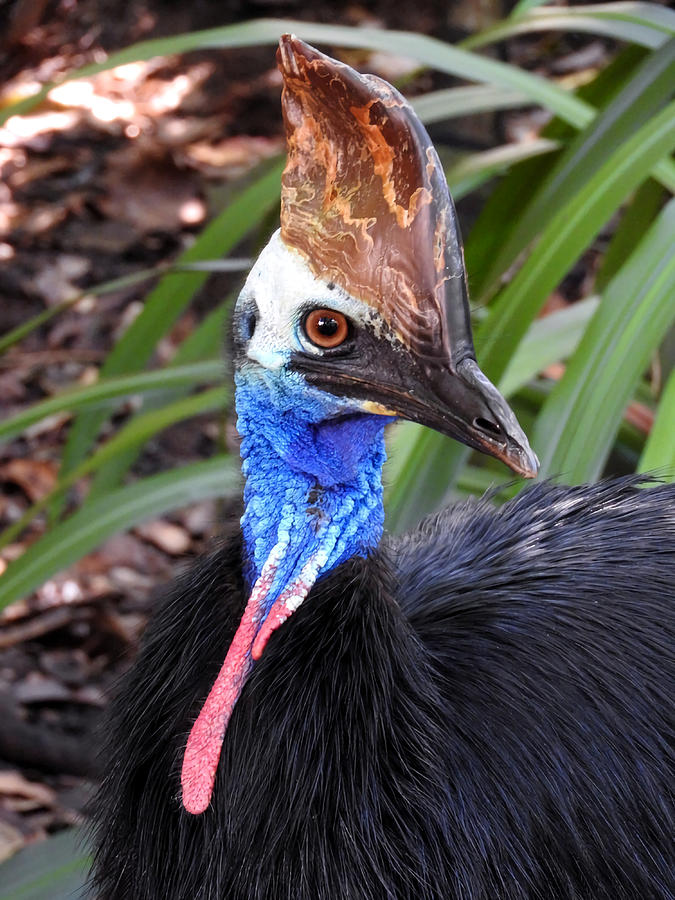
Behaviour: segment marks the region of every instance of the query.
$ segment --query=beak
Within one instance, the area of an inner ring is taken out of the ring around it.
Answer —
[[[502,461],[516,473],[526,478],[535,478],[539,468],[539,462],[513,412],[498,390],[486,377],[472,358],[466,358],[454,373],[448,368],[432,374],[424,401],[420,407],[402,402],[400,415],[437,430]]]
[[[436,360],[422,361],[407,348],[371,336],[369,352],[361,345],[357,358],[322,358],[318,366],[314,360],[296,357],[293,364],[309,383],[335,394],[360,400],[365,411],[391,416],[395,415],[431,428],[502,461],[517,474],[527,478],[535,478],[539,467],[538,460],[507,402],[481,371],[471,354],[454,366]]]

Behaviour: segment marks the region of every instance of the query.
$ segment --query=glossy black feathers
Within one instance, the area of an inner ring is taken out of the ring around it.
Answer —
[[[108,774],[96,804],[95,895],[105,900],[322,900],[330,898],[436,898],[464,900],[669,898],[674,896],[672,786],[673,603],[675,588],[675,487],[638,488],[630,481],[579,488],[536,486],[497,511],[486,501],[447,509],[401,540],[387,540],[370,560],[353,559],[320,581],[297,613],[275,634],[241,695],[226,736],[212,806],[203,816],[188,816],[179,804],[179,769],[187,732],[218,670],[245,603],[238,535],[177,582],[158,608],[137,663],[119,690],[110,727]]]

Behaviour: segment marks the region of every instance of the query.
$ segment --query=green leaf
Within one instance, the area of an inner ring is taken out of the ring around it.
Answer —
[[[489,491],[497,498],[494,493],[498,488],[498,494],[503,495],[498,499],[506,499],[510,489],[513,485],[513,481],[508,472],[498,473],[494,470],[466,464],[460,471],[453,489],[453,494],[456,494],[458,499],[463,497],[481,495]]]
[[[529,202],[534,198],[560,158],[561,152],[542,157],[536,157],[514,165],[506,176],[501,179],[490,195],[466,240],[465,255],[471,290],[474,300],[488,296],[486,276],[493,270],[494,262],[517,228]],[[588,83],[579,88],[579,95],[595,106],[604,107],[616,97],[648,54],[641,48],[630,46],[622,51]],[[567,145],[574,134],[574,129],[559,119],[553,119],[542,131],[541,137],[560,140]]]
[[[612,278],[620,269],[634,247],[636,237],[646,232],[660,210],[664,197],[663,187],[651,178],[640,185],[623,212],[619,223],[603,256],[595,281],[595,291],[602,292]]]
[[[643,473],[657,472],[667,477],[671,480],[675,480],[675,369],[670,375],[659,404],[655,420],[639,461],[637,471]]]
[[[167,267],[162,265],[129,274],[80,291],[63,301],[47,309],[18,326],[0,338],[0,354],[5,351],[52,318],[68,309],[81,300],[86,296],[100,296],[126,288],[154,277],[166,271]]]
[[[472,479],[467,476],[467,466],[463,464],[471,453],[466,448],[446,437],[414,423],[401,422],[393,429],[388,442],[388,458],[384,476],[388,528],[394,532],[401,532],[412,526],[426,513],[448,497],[449,486],[454,480],[464,492]],[[534,321],[510,362],[498,386],[506,398],[518,392],[526,383],[549,365],[565,359],[573,353],[599,303],[598,298],[591,298]],[[513,477],[504,469],[502,478],[493,472],[476,476],[474,483],[481,482],[483,490],[500,481],[512,481]]]
[[[181,267],[163,263],[151,268],[132,273],[82,290],[63,301],[48,308],[15,328],[0,338],[0,354],[4,352],[57,315],[61,314],[86,297],[96,297],[121,290],[163,274],[179,271],[231,272],[246,271],[253,262],[249,259],[229,259],[227,260],[209,260],[202,263],[185,264]]]
[[[499,383],[500,392],[507,398],[514,394],[527,382],[552,364],[566,359],[573,353],[582,337],[585,329],[600,303],[597,297],[591,297],[534,321],[509,362]]]
[[[412,99],[411,103],[416,113],[424,123],[428,124],[456,117],[526,106],[530,101],[526,94],[509,87],[493,84],[480,84],[457,87],[434,91]]]
[[[616,2],[571,7],[549,7],[530,11],[524,14],[513,15],[502,22],[481,31],[462,42],[462,46],[473,49],[504,40],[519,34],[556,30],[591,33],[652,48],[658,48],[675,33],[675,13],[657,4],[642,2]]]
[[[0,866],[0,900],[78,900],[85,897],[84,889],[90,863],[89,855],[83,848],[83,835],[81,830],[69,829],[41,842],[26,847]]]
[[[560,143],[549,139],[541,138],[525,142],[508,144],[485,151],[467,154],[446,170],[446,177],[454,199],[458,200],[491,177],[500,173],[515,163],[551,152],[558,149]]]
[[[648,56],[637,69],[623,89],[598,115],[592,125],[573,139],[519,218],[517,223],[491,262],[483,278],[481,296],[475,299],[483,301],[492,294],[499,284],[504,272],[511,268],[524,250],[533,242],[550,220],[552,214],[568,198],[581,190],[616,151],[615,150],[661,109],[671,95],[675,81],[675,38],[659,51]]]
[[[396,425],[389,444],[389,459],[384,475],[385,484],[386,526],[392,532],[399,533],[414,525],[426,512],[438,506],[450,483],[456,478],[462,465],[469,454],[468,449],[446,437],[414,423],[403,422]]]
[[[176,366],[220,357],[225,339],[225,332],[226,322],[235,298],[231,295],[208,314],[203,320],[182,342],[177,349],[169,365],[172,370]],[[221,368],[224,372],[224,363],[221,361]]]
[[[605,292],[602,301],[564,375],[547,400],[537,421],[534,440],[544,475],[560,475],[571,484],[597,479],[601,473],[620,423],[621,415],[654,351],[675,318],[675,256],[672,252],[672,241],[675,228],[675,198],[664,209]]]
[[[511,355],[548,295],[616,209],[647,175],[655,161],[670,151],[675,143],[675,102],[664,109],[616,149],[590,180],[565,202],[549,220],[539,242],[522,268],[498,297],[488,316],[477,331],[476,341],[479,363],[491,380],[499,380]]]
[[[60,478],[50,493],[32,505],[17,521],[12,523],[0,536],[0,550],[15,540],[32,519],[59,497],[80,479],[130,452],[134,455],[149,439],[167,427],[191,417],[224,408],[230,392],[221,386],[164,405],[133,417],[117,433],[66,475]]]
[[[533,9],[537,7],[543,6],[551,0],[518,0],[511,12],[511,17],[515,19],[529,12]]]
[[[207,316],[179,346],[167,368],[171,369],[180,364],[210,358],[222,353],[222,346],[225,336],[225,322],[234,298],[230,296]],[[123,480],[125,474],[133,464],[143,448],[139,445],[133,445],[125,452],[121,452],[100,469],[93,483],[86,502],[98,495],[119,485]],[[190,391],[190,386],[172,386],[163,391],[146,394],[143,399],[143,411],[147,412],[173,402]],[[221,381],[225,374],[225,364],[223,360],[220,364],[220,372],[216,380]]]
[[[465,257],[471,295],[475,303],[483,305],[483,297],[487,296],[487,275],[493,268],[495,260],[517,226],[528,198],[534,196],[539,186],[550,172],[561,151],[533,157],[514,164],[505,176],[501,178],[489,196],[467,238],[465,245]]]
[[[101,370],[103,377],[138,371],[143,368],[153,352],[158,341],[170,328],[208,276],[208,272],[187,272],[166,276],[146,299],[143,310],[110,352]],[[179,259],[179,264],[217,256],[229,252],[248,231],[258,222],[269,208],[279,201],[281,167],[280,163],[248,187],[215,219],[210,223],[197,240]],[[62,472],[67,475],[88,453],[106,416],[105,411],[91,411],[79,416],[72,428],[62,456]]]
[[[219,455],[208,461],[186,465],[127,485],[99,498],[54,527],[29,547],[21,557],[11,563],[0,579],[0,609],[32,591],[57,572],[70,565],[97,547],[113,534],[132,527],[146,520],[203,499],[226,496],[237,490],[240,482],[240,463],[228,455]]]
[[[204,320],[183,342],[178,348],[168,368],[204,357],[208,358],[222,352],[222,345],[225,337],[224,323],[232,301],[230,297],[209,314]],[[141,451],[141,445],[133,445],[125,452],[121,452],[99,469],[92,485],[87,501],[119,485]],[[162,392],[158,392],[145,396],[143,402],[143,411],[147,412],[173,402],[190,390],[186,387],[175,387]],[[217,381],[222,381],[225,374],[225,363],[222,361]],[[226,409],[224,400],[222,409]]]
[[[668,152],[675,140],[675,103],[671,105],[618,148],[588,183],[582,183],[577,194],[565,198],[551,217],[533,253],[512,281],[503,291],[475,333],[479,363],[491,379],[499,383],[511,357],[548,295],[614,211],[647,174],[656,159]],[[399,531],[411,526],[423,515],[439,506],[468,456],[467,449],[443,436],[429,432],[408,431],[398,456],[406,475],[388,491],[388,528]],[[412,473],[421,472],[418,488]]]
[[[223,362],[219,359],[207,359],[202,361],[145,372],[112,378],[103,378],[93,385],[68,389],[49,399],[36,403],[0,424],[0,443],[12,439],[34,424],[50,416],[67,411],[71,412],[87,409],[105,407],[109,412],[121,399],[152,392],[163,392],[170,388],[193,388],[196,384],[210,383],[223,379]]]
[[[105,62],[89,65],[68,74],[65,80],[87,77],[127,63],[202,49],[220,49],[277,43],[281,34],[291,32],[310,42],[356,48],[366,47],[417,59],[425,65],[464,79],[510,87],[525,94],[531,103],[540,104],[577,128],[585,127],[594,116],[593,108],[546,79],[493,59],[479,55],[428,36],[402,31],[389,31],[373,28],[360,28],[278,19],[260,19],[176,36],[145,41],[110,55]],[[9,116],[25,113],[48,95],[51,85],[0,112],[0,126]]]

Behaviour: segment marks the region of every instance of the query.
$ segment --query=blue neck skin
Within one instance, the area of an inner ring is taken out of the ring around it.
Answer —
[[[315,569],[317,578],[354,555],[365,556],[380,543],[384,518],[381,473],[385,458],[384,428],[391,418],[354,411],[354,405],[308,385],[301,376],[285,369],[272,371],[247,366],[236,373],[236,405],[241,442],[242,468],[246,481],[244,495],[245,511],[241,521],[245,547],[245,576],[251,589],[273,549],[281,544],[284,549],[265,604],[267,613],[282,590],[299,576],[308,563]]]

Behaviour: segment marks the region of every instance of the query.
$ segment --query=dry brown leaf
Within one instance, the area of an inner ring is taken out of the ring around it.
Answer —
[[[44,460],[24,459],[17,457],[0,466],[0,481],[12,483],[18,486],[26,495],[30,501],[34,503],[40,500],[54,488],[57,478],[57,467],[56,463]]]
[[[25,843],[24,836],[20,830],[8,822],[4,821],[0,818],[0,864],[8,859],[24,846]]]
[[[282,152],[284,144],[283,138],[237,136],[214,143],[204,141],[191,144],[180,153],[180,161],[211,177],[225,177],[232,178],[240,176],[254,167],[262,161]]]
[[[104,178],[106,193],[98,202],[101,211],[109,218],[124,221],[142,234],[153,232],[169,232],[202,222],[206,215],[206,205],[199,195],[199,190],[193,174],[179,170],[167,157],[157,158],[141,155],[135,144],[110,157],[109,167]]]
[[[48,306],[56,305],[80,292],[80,288],[73,282],[83,276],[89,271],[90,263],[85,257],[71,254],[60,254],[53,263],[42,268],[32,280],[32,286],[44,299]]]
[[[0,771],[0,796],[6,798],[12,808],[16,802],[28,801],[33,804],[32,808],[51,807],[55,804],[56,798],[55,791],[43,784],[30,781],[17,771],[13,770]]]
[[[178,525],[164,520],[157,520],[144,523],[136,528],[135,532],[141,537],[169,555],[180,555],[187,552],[191,543],[191,538],[187,531]]]

